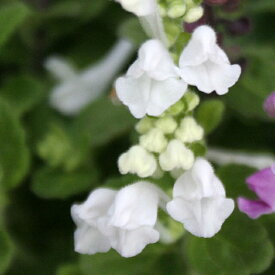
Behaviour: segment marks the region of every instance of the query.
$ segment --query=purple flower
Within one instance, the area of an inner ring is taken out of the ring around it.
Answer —
[[[250,218],[255,219],[259,217],[264,214],[267,214],[275,212],[275,164],[273,166],[262,170],[252,175],[246,180],[248,185],[250,189],[256,193],[259,199],[257,200],[252,200],[240,197],[238,200],[238,206],[241,211],[247,214]]]
[[[268,96],[264,104],[264,109],[269,116],[271,117],[275,117],[275,91],[269,96]]]

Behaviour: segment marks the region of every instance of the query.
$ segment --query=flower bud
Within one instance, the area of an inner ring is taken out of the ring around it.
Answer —
[[[177,127],[177,123],[175,119],[173,117],[169,116],[164,116],[156,121],[155,126],[159,129],[165,134],[172,134],[175,130]]]
[[[275,90],[266,100],[264,104],[264,109],[267,114],[271,117],[275,118]]]
[[[153,155],[148,152],[142,147],[138,145],[134,145],[136,146],[131,147],[128,151],[120,156],[118,161],[118,165],[120,173],[123,174],[131,173],[136,174],[140,177],[142,178],[152,176],[156,170],[157,166],[157,163]]]
[[[184,98],[187,103],[187,110],[188,112],[194,110],[198,105],[200,101],[199,96],[193,92],[188,91],[184,96]]]
[[[139,134],[144,134],[148,132],[152,127],[153,129],[154,120],[148,117],[145,117],[142,119],[136,124],[135,129]]]
[[[197,6],[197,7],[192,8],[188,10],[188,11],[184,17],[184,21],[188,23],[192,23],[200,19],[203,15],[204,11],[202,7],[201,6]]]
[[[204,0],[205,3],[211,5],[221,5],[225,4],[228,0]]]
[[[149,132],[145,134],[140,137],[140,145],[144,148],[151,152],[158,153],[162,152],[166,147],[167,145],[167,141],[163,133],[160,129],[154,128],[149,131]]]
[[[175,136],[184,143],[190,143],[201,140],[203,137],[204,132],[202,127],[196,122],[194,118],[189,116],[190,117],[185,117],[181,122],[181,123],[180,127],[176,130]]]
[[[182,17],[186,11],[186,6],[183,2],[182,0],[174,0],[169,6],[167,15],[169,16],[167,17],[174,18],[172,19]]]
[[[173,116],[177,116],[179,114],[184,110],[185,106],[185,104],[181,101],[179,101],[173,105],[168,109],[167,113],[173,115]]]
[[[172,170],[181,168],[185,170],[190,169],[192,166],[194,162],[194,155],[192,151],[186,147],[179,140],[173,139],[175,140],[170,141],[165,152],[160,155],[159,160],[161,168],[165,171],[172,171]]]

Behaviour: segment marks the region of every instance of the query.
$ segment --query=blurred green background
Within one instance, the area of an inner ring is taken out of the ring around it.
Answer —
[[[215,238],[208,240],[199,239],[187,234],[175,244],[148,246],[141,255],[132,259],[123,259],[114,252],[92,256],[79,256],[73,250],[73,236],[74,226],[70,216],[70,207],[75,202],[84,200],[90,190],[104,184],[120,181],[116,163],[119,154],[125,151],[135,138],[134,127],[135,121],[126,108],[114,105],[110,99],[111,84],[105,95],[90,104],[75,117],[65,117],[49,106],[49,94],[57,83],[44,68],[45,59],[59,54],[80,70],[101,59],[121,36],[141,42],[140,30],[128,23],[134,17],[122,10],[120,5],[108,0],[27,0],[23,1],[1,0],[0,7],[0,274],[15,275],[90,275],[157,274],[224,275],[275,274],[274,250],[275,242],[275,214],[266,216],[256,221],[251,221],[236,209],[234,215],[228,219],[223,229]],[[221,24],[217,25],[217,30],[223,33],[223,46],[233,62],[241,62],[244,72],[239,82],[223,97],[201,97],[205,104],[220,100],[217,107],[222,109],[217,118],[211,108],[199,109],[202,125],[209,130],[207,145],[253,152],[266,152],[275,154],[275,123],[267,118],[262,108],[263,101],[275,88],[275,0],[243,0],[236,11],[229,13],[218,7],[212,8],[215,15],[224,20],[234,21],[242,17],[249,19],[250,32],[237,35]],[[237,165],[217,166],[217,172],[223,181],[229,197],[235,198],[241,195],[251,195],[245,187],[245,178],[256,170],[250,167]],[[130,182],[132,178],[124,177],[123,182]],[[217,121],[212,125],[208,125],[208,121]]]

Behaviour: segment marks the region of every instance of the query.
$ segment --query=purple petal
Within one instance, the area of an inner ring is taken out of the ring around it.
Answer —
[[[275,92],[273,92],[266,100],[264,104],[264,109],[267,114],[271,117],[275,117]]]
[[[275,210],[275,174],[274,174],[272,169],[270,167],[257,172],[251,176],[246,180],[248,184],[250,189],[254,191],[262,201],[269,205],[269,206]]]
[[[267,204],[264,202],[260,200],[251,200],[240,197],[237,201],[238,205],[240,211],[246,213],[249,217],[253,219],[257,219],[259,217],[264,214],[269,214],[273,212],[272,208]]]

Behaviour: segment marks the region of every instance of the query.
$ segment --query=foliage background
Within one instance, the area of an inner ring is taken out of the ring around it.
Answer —
[[[120,181],[116,160],[120,153],[126,150],[135,137],[133,130],[135,121],[124,107],[115,106],[106,95],[92,103],[76,117],[68,118],[61,115],[48,105],[49,92],[56,83],[43,67],[46,58],[57,54],[66,58],[78,69],[83,69],[103,57],[120,35],[136,39],[140,30],[134,32],[124,24],[132,16],[123,11],[119,5],[107,0],[0,0],[0,237],[0,274],[15,275],[37,274],[78,275],[103,274],[176,274],[223,275],[274,274],[275,216],[271,214],[253,222],[236,209],[233,216],[228,219],[222,230],[215,238],[208,240],[199,239],[187,234],[175,244],[167,246],[161,244],[150,246],[139,256],[132,259],[122,259],[114,252],[92,256],[80,256],[73,252],[73,237],[74,226],[70,217],[70,207],[73,202],[82,201],[90,190],[102,184],[115,184]],[[219,30],[225,33],[224,46],[232,61],[241,61],[245,64],[243,76],[237,85],[216,104],[209,102],[209,97],[202,98],[207,106],[198,110],[197,117],[205,128],[212,131],[207,138],[208,145],[255,152],[267,152],[275,154],[275,123],[267,118],[262,109],[263,100],[275,87],[275,52],[274,23],[275,5],[274,0],[243,0],[239,10],[229,14],[217,7],[213,12],[231,21],[244,15],[250,19],[251,31],[247,34],[239,36],[232,35],[223,28]],[[247,166],[228,165],[217,168],[217,172],[225,184],[228,196],[235,198],[240,195],[252,196],[244,184],[245,178],[255,170]],[[221,108],[217,119],[212,117],[212,108]],[[132,177],[124,177],[123,182],[130,182]],[[213,125],[209,125],[208,121],[218,121]],[[217,126],[222,115],[222,123]]]

